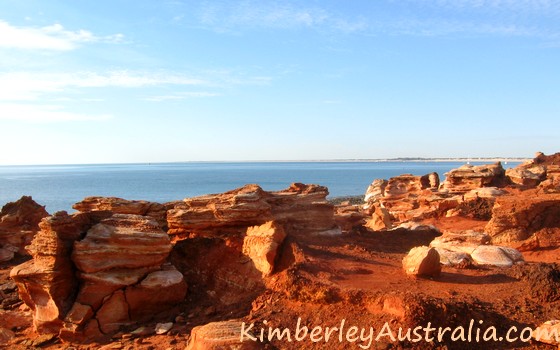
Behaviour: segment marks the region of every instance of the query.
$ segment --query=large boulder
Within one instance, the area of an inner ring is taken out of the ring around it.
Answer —
[[[524,262],[522,254],[517,250],[509,247],[490,245],[491,238],[487,233],[469,230],[458,232],[446,232],[441,236],[435,238],[429,245],[436,249],[440,255],[442,265],[464,267],[475,264],[478,265],[486,265],[502,267],[509,267]]]
[[[404,271],[408,275],[414,276],[435,277],[439,276],[441,272],[440,257],[436,249],[425,246],[421,246],[410,249],[408,255],[403,258],[402,263]]]
[[[472,190],[484,187],[504,187],[507,183],[505,175],[505,171],[500,162],[494,164],[474,166],[469,164],[464,165],[445,174],[447,179],[440,185],[440,190],[443,191],[453,193],[462,194]]]
[[[49,215],[45,209],[45,207],[38,204],[29,196],[22,196],[19,200],[5,204],[0,211],[0,261],[10,261],[16,252],[23,255],[28,255],[24,247],[30,244],[34,236],[39,230],[39,222],[45,217]]]
[[[278,254],[278,250],[286,235],[282,227],[271,221],[259,226],[248,227],[243,244],[243,253],[250,257],[258,270],[262,272],[266,277],[273,272],[275,264],[275,260]]]

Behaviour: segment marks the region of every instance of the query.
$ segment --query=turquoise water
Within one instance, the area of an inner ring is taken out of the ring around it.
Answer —
[[[194,162],[190,163],[127,164],[27,166],[0,166],[0,206],[8,202],[17,200],[23,195],[30,195],[51,213],[60,210],[72,211],[71,205],[87,196],[112,196],[131,199],[165,202],[204,194],[224,192],[251,183],[259,184],[264,190],[278,190],[286,188],[293,182],[312,183],[327,186],[331,197],[355,195],[363,195],[371,182],[378,178],[387,178],[406,173],[421,175],[436,171],[443,181],[444,173],[463,164],[462,162],[253,162],[224,163],[220,162]],[[510,167],[518,164],[509,163]]]

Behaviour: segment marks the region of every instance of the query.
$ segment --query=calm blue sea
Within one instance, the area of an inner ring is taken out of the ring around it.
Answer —
[[[8,202],[17,200],[23,195],[30,195],[51,213],[61,210],[72,212],[71,205],[87,196],[112,196],[130,199],[164,202],[205,194],[223,192],[251,183],[256,183],[266,190],[278,190],[286,188],[293,182],[312,183],[327,186],[331,197],[355,195],[363,195],[371,182],[378,178],[387,178],[406,173],[421,175],[436,171],[443,182],[444,173],[463,164],[459,162],[243,162],[234,163],[214,162],[194,162],[190,163],[127,164],[27,166],[0,166],[0,206]],[[519,163],[509,163],[509,167],[515,166]]]

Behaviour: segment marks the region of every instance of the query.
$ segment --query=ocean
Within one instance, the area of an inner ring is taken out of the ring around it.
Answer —
[[[23,195],[30,195],[50,213],[62,210],[73,212],[71,205],[88,196],[110,196],[128,199],[166,202],[205,194],[225,192],[251,183],[259,184],[264,190],[282,190],[294,182],[319,184],[329,188],[329,198],[362,195],[374,179],[391,177],[406,173],[421,175],[436,171],[443,182],[445,172],[463,165],[463,162],[351,162],[344,162],[197,162],[175,163],[75,165],[9,166],[0,166],[0,207],[8,202],[17,200]],[[472,162],[473,165],[486,164],[491,162]],[[509,163],[506,167],[514,167],[520,163]]]

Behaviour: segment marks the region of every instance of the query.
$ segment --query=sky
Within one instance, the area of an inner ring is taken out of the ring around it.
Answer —
[[[560,151],[560,0],[505,0],[219,1],[142,1],[0,0],[0,165],[23,164],[71,164],[194,161],[356,159],[407,157],[532,157],[537,150],[548,154]]]

